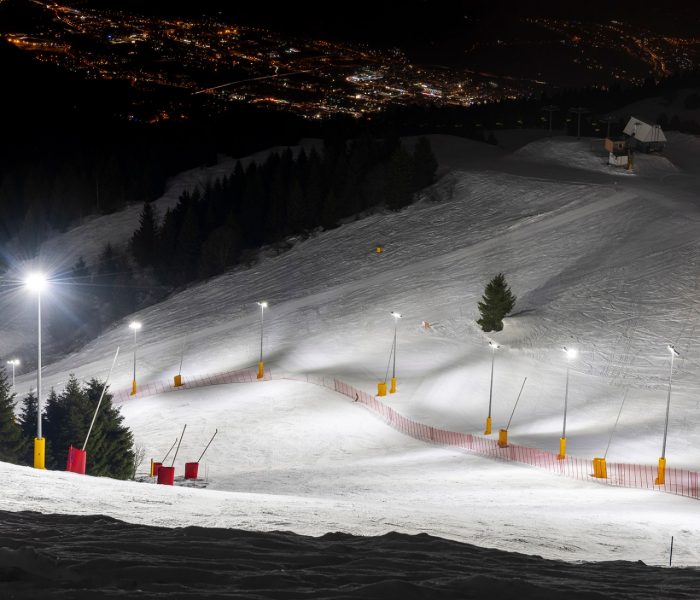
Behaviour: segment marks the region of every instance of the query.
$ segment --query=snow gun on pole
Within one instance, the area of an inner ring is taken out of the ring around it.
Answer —
[[[210,439],[208,443],[204,449],[197,462],[199,463],[208,449],[214,438],[218,432],[218,429],[216,429],[215,432]]]
[[[593,474],[595,478],[600,478],[607,479],[607,471],[606,460],[608,451],[619,422],[620,417],[628,394],[629,388],[627,388],[624,395],[615,423],[610,434],[606,449],[602,458],[598,457],[594,458],[592,462],[593,464]]]
[[[185,424],[181,435],[174,455],[171,463],[171,467],[174,467],[174,463],[176,459],[182,439],[183,439],[187,424]]]
[[[207,450],[211,444],[214,438],[218,432],[218,429],[216,429],[200,456],[196,462],[191,462],[185,463],[185,480],[196,480],[198,477],[198,470],[199,464]]]
[[[82,447],[82,451],[85,451],[86,446],[90,436],[95,420],[106,391],[107,386],[118,356],[120,348],[118,347],[115,353],[112,364],[109,371],[107,378],[104,383],[100,397],[96,408],[88,431],[83,445]]]
[[[526,382],[528,377],[525,377],[522,384],[519,392],[513,409],[507,425],[505,429],[500,429],[498,443],[499,447],[504,448],[508,446],[508,432],[511,422],[520,399]]]
[[[179,364],[178,374],[174,378],[174,387],[179,387],[183,385],[181,372],[187,343],[187,335],[185,335],[181,351],[180,363]]]

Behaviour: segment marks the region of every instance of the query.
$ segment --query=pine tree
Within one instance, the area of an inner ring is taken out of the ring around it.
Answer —
[[[85,395],[75,376],[71,374],[65,388],[59,396],[52,388],[46,403],[45,424],[43,430],[44,435],[51,443],[51,451],[46,450],[46,464],[48,468],[61,470],[65,469],[69,445],[81,447],[85,436],[91,415],[87,416],[88,408]]]
[[[37,398],[33,390],[22,400],[22,408],[18,419],[18,423],[25,441],[25,446],[21,464],[33,465],[33,451],[34,441],[37,431],[37,409],[38,407]],[[50,448],[47,442],[45,452],[49,452]]]
[[[415,190],[419,190],[434,184],[438,165],[437,159],[433,153],[429,140],[424,137],[420,137],[416,144],[412,156]]]
[[[61,470],[65,468],[69,445],[81,448],[84,442],[104,384],[94,378],[82,388],[75,376],[71,375],[67,384],[62,393],[58,395],[52,390],[47,403],[44,434],[50,444],[47,448],[47,467]],[[123,425],[123,419],[118,409],[113,406],[111,394],[105,393],[86,447],[88,454],[86,474],[98,476],[108,476],[120,479],[126,479],[132,476],[134,466],[133,437],[129,429]]]
[[[410,204],[415,186],[413,179],[412,162],[410,155],[399,145],[392,155],[388,165],[387,174],[386,197],[386,205],[391,210],[398,210]]]
[[[112,404],[112,395],[107,391],[104,395],[86,448],[89,458],[86,473],[95,476],[107,476],[118,479],[128,479],[132,477],[135,469],[135,454],[133,449],[134,443],[133,436],[129,428],[123,425],[124,418],[120,413],[119,409]],[[104,382],[93,378],[88,382],[83,391],[89,408],[89,419],[91,419],[98,402],[104,386]]]
[[[152,204],[145,202],[140,217],[140,223],[139,228],[135,231],[131,240],[131,247],[133,255],[137,262],[141,266],[149,266],[153,264],[155,257],[155,248],[157,232],[156,217]]]
[[[505,280],[505,276],[499,272],[486,286],[482,301],[478,303],[478,306],[481,317],[477,321],[483,331],[487,332],[494,331],[501,331],[503,327],[502,319],[511,312],[515,304],[516,300]]]
[[[15,463],[20,463],[24,458],[26,443],[21,427],[15,418],[14,410],[16,403],[14,393],[10,393],[10,385],[6,374],[4,368],[0,368],[0,461]]]

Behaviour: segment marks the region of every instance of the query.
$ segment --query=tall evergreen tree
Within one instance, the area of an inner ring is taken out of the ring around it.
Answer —
[[[0,368],[0,461],[15,463],[20,463],[24,458],[26,443],[20,424],[16,421],[14,411],[16,403],[15,398],[15,394],[10,391],[10,385],[4,368]]]
[[[107,391],[103,398],[86,448],[89,458],[86,473],[97,476],[107,476],[118,479],[128,479],[133,477],[135,457],[133,436],[129,428],[123,425],[124,418],[120,413],[119,409],[112,404],[112,395]],[[83,390],[89,409],[90,420],[96,408],[105,383],[93,378],[86,385]],[[89,419],[86,424],[89,428]]]
[[[420,137],[416,143],[412,156],[415,189],[420,190],[434,183],[438,165],[437,159],[433,153],[429,140],[425,137]]]
[[[502,319],[511,312],[516,302],[516,298],[512,293],[506,282],[505,277],[501,272],[487,283],[482,299],[478,304],[478,308],[481,315],[477,322],[485,332],[496,331],[501,331],[503,327]]]
[[[25,446],[23,455],[22,464],[33,465],[33,442],[36,436],[37,430],[37,407],[38,409],[37,397],[32,389],[26,397],[22,400],[22,408],[18,419],[18,423],[25,441]],[[50,448],[48,443],[46,443],[45,452],[49,452]]]
[[[143,267],[153,265],[155,257],[155,249],[157,233],[156,217],[155,212],[151,203],[145,202],[140,216],[139,227],[134,233],[131,240],[131,247],[133,255],[139,265]]]
[[[393,153],[389,162],[387,170],[386,195],[386,205],[391,210],[398,210],[410,204],[412,200],[412,195],[415,190],[415,186],[413,178],[412,161],[410,156],[400,144]]]

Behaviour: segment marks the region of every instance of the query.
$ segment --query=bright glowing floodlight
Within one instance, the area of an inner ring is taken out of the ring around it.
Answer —
[[[142,323],[138,321],[133,321],[129,324],[129,328],[135,331],[140,330],[142,327]]]
[[[670,351],[673,356],[678,357],[680,356],[673,345],[667,345],[667,349]]]
[[[16,366],[19,366],[20,364],[20,360],[18,359],[11,359],[13,360],[8,360],[7,363],[8,364]]]
[[[489,341],[488,343],[490,347],[494,350],[499,349],[500,347],[500,345],[492,341]]]
[[[263,308],[267,308],[268,307],[268,303],[267,301],[263,301],[261,302],[257,302],[257,304]]]
[[[33,272],[28,275],[25,280],[25,285],[30,291],[39,292],[43,291],[47,285],[47,281],[45,276],[41,273],[37,272]]]
[[[399,313],[395,311],[393,311],[392,310],[391,315],[396,319],[402,318],[402,315]]]
[[[568,359],[575,359],[578,353],[576,349],[575,348],[571,348],[563,347],[562,349],[566,354]]]

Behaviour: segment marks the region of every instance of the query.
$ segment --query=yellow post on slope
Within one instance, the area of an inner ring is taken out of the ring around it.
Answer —
[[[484,434],[489,436],[492,432],[492,417],[488,416],[486,421],[486,425]]]
[[[259,361],[258,366],[257,379],[263,379],[264,377],[264,365],[263,361]]]
[[[506,429],[500,429],[499,432],[499,436],[498,443],[499,447],[504,448],[508,446],[508,430]]]
[[[386,382],[380,382],[379,381],[378,386],[377,396],[386,396],[387,392],[387,386]]]
[[[149,474],[151,478],[152,477],[154,476],[154,462],[152,458],[150,460],[150,470]]]
[[[34,468],[41,469],[45,469],[45,438],[35,438],[34,443]]]
[[[560,450],[559,454],[557,458],[560,460],[562,460],[566,458],[566,438],[562,437],[560,439]]]
[[[606,458],[594,458],[592,462],[593,462],[594,477],[597,478],[607,478]]]
[[[136,395],[137,393],[137,384],[136,379],[133,379],[132,384],[132,388],[131,395]]]
[[[665,485],[665,477],[666,459],[662,457],[663,458],[659,458],[658,467],[658,472],[657,477],[655,481],[655,485]]]
[[[183,385],[182,381],[182,377],[181,374],[178,374],[174,376],[174,387],[179,387]]]
[[[396,377],[392,377],[391,380],[391,386],[389,392],[390,394],[396,393],[396,388],[397,382]]]

